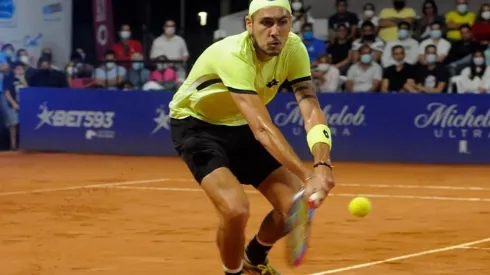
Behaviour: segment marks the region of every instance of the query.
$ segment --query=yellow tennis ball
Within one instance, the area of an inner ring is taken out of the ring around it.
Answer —
[[[365,197],[357,197],[353,199],[352,199],[348,207],[351,214],[357,217],[363,217],[367,215],[371,210],[371,203],[369,199]]]

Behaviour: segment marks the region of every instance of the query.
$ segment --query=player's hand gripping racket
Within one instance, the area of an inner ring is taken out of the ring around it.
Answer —
[[[287,255],[289,264],[294,267],[301,265],[304,260],[307,251],[310,232],[310,227],[314,212],[317,206],[317,202],[314,200],[308,200],[304,198],[304,194],[305,190],[303,189],[294,195],[291,207],[289,210],[286,222],[286,229],[288,233],[286,239]]]

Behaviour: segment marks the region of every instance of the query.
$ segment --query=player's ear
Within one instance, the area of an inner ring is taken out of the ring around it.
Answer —
[[[251,16],[246,16],[245,19],[245,26],[249,34],[251,35],[253,34],[252,30],[253,24],[253,20]]]

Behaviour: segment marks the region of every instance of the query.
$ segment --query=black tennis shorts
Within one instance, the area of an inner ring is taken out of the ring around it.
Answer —
[[[186,163],[198,183],[201,183],[202,179],[216,169],[222,167],[228,167],[241,183],[251,185],[257,187],[274,171],[282,165],[273,157],[268,152],[255,138],[251,130],[248,125],[240,126],[223,126],[210,124],[192,117],[182,119],[171,119],[171,134],[174,146],[179,155]]]

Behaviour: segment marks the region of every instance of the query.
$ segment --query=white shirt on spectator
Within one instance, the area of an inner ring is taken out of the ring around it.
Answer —
[[[185,57],[188,57],[189,55],[186,43],[184,39],[180,36],[176,35],[170,38],[164,35],[161,35],[153,41],[150,57],[152,60],[160,56],[164,55],[170,60],[181,60]]]
[[[422,41],[419,47],[419,54],[421,55],[425,53],[425,48],[430,45],[432,45],[436,46],[438,56],[447,56],[451,47],[451,45],[449,41],[443,38],[440,38],[437,44],[436,44],[432,38],[425,39],[427,40]]]
[[[419,45],[418,41],[412,38],[407,38],[403,40],[396,39],[387,43],[382,56],[382,62],[383,68],[386,68],[396,64],[393,58],[392,51],[393,47],[400,45],[404,47],[405,51],[405,57],[404,62],[405,62],[411,65],[415,65],[418,61],[419,51]]]
[[[368,92],[372,88],[373,80],[377,80],[382,81],[382,69],[380,65],[375,62],[371,62],[371,64],[364,70],[360,63],[356,63],[352,65],[349,69],[347,73],[347,80],[353,82],[353,92]]]
[[[373,51],[378,51],[383,52],[385,44],[384,41],[377,37],[376,37],[374,42],[372,42],[370,46]],[[363,43],[362,39],[358,39],[354,41],[352,45],[352,49],[353,51],[357,51],[362,47]]]
[[[324,64],[319,65],[319,66],[319,70],[325,71],[323,77],[325,81],[322,84],[321,82],[317,80],[316,82],[318,90],[323,93],[328,92],[338,92],[340,87],[339,88],[340,78],[340,73],[339,69],[334,66],[330,65],[326,65],[329,67],[325,70],[323,70],[320,66]]]
[[[463,69],[460,75],[461,78],[460,83],[460,87],[461,91],[458,92],[463,93],[479,93],[480,88],[484,88],[487,92],[490,91],[490,67],[486,67],[485,71],[482,77],[482,78],[476,76],[472,79],[470,78],[471,72],[471,67],[465,67],[467,68]]]

